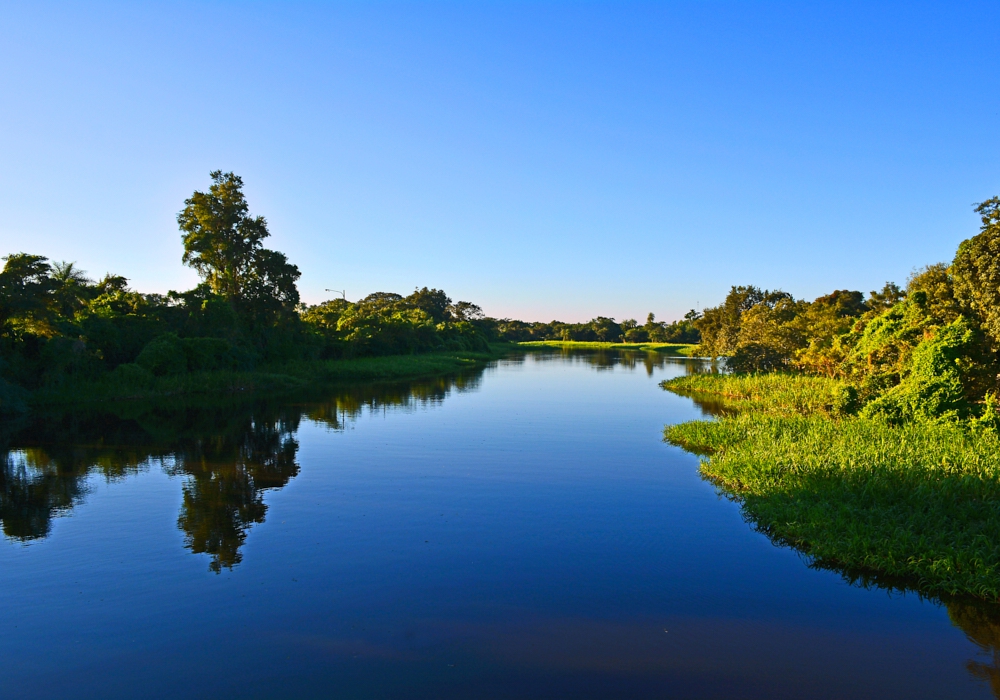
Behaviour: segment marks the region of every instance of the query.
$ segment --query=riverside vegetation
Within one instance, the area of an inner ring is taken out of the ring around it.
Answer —
[[[663,387],[714,407],[718,419],[668,426],[666,440],[703,455],[702,473],[726,495],[739,502],[748,521],[775,541],[802,550],[815,564],[941,596],[970,596],[991,601],[1000,600],[1000,416],[998,412],[1000,320],[1000,197],[977,205],[983,222],[979,233],[961,244],[952,263],[932,265],[912,275],[905,289],[889,284],[866,299],[861,293],[841,290],[807,303],[783,293],[735,286],[722,305],[705,311],[695,322],[702,335],[701,354],[727,357],[732,374],[688,376],[664,382]]]
[[[133,290],[125,277],[109,274],[95,282],[72,263],[53,263],[41,255],[18,253],[7,256],[0,277],[0,413],[24,413],[33,405],[197,393],[298,391],[335,382],[398,379],[456,371],[496,356],[504,343],[525,340],[547,340],[692,342],[699,338],[689,319],[673,324],[657,323],[651,313],[645,325],[601,317],[584,324],[535,324],[486,317],[477,304],[452,301],[443,290],[424,287],[407,296],[379,291],[354,302],[336,298],[313,306],[300,303],[297,282],[301,273],[282,253],[263,247],[270,233],[264,216],[251,216],[239,176],[215,170],[208,192],[194,191],[177,217],[184,248],[182,262],[196,270],[203,282],[190,291],[149,294]]]

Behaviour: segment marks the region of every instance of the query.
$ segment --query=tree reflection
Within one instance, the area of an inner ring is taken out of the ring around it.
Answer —
[[[46,537],[50,533],[52,517],[56,512],[69,510],[84,492],[83,479],[71,469],[62,468],[42,450],[30,449],[7,453],[0,475],[0,518],[3,524],[3,532],[7,537],[24,541]]]
[[[185,545],[195,553],[204,553],[211,556],[210,569],[218,573],[223,567],[230,568],[242,561],[240,551],[251,525],[264,522],[267,507],[263,501],[264,490],[284,487],[300,470],[295,456],[299,447],[294,435],[298,428],[300,414],[296,409],[277,416],[248,416],[240,431],[197,440],[185,445],[175,453],[171,473],[189,476],[183,487],[183,499],[178,525],[185,534]]]
[[[669,354],[652,350],[640,350],[628,348],[579,348],[570,346],[556,347],[535,346],[529,352],[536,362],[559,360],[585,364],[599,371],[610,370],[619,366],[632,370],[642,365],[648,376],[652,376],[655,370],[670,367],[682,366],[686,374],[714,373],[720,371],[720,363],[702,358],[694,358]]]
[[[293,406],[276,401],[220,400],[192,403],[122,404],[111,410],[84,410],[45,414],[21,426],[0,426],[0,524],[6,537],[25,542],[50,536],[53,519],[81,504],[95,475],[114,482],[155,466],[182,479],[182,503],[177,523],[184,534],[185,547],[196,553],[210,556],[209,570],[217,572],[241,563],[241,550],[253,525],[265,522],[267,490],[282,488],[299,473],[297,432],[303,417],[339,431],[367,411],[410,410],[441,404],[451,392],[473,391],[480,385],[484,369],[424,381],[347,387],[325,395],[322,400]]]
[[[986,660],[973,659],[966,662],[966,668],[973,677],[988,684],[994,696],[1000,699],[1000,606],[965,600],[954,600],[945,603],[951,622],[965,633],[966,637],[979,649],[981,655]]]
[[[832,571],[839,574],[851,585],[867,589],[882,589],[894,594],[915,595],[919,598],[944,607],[952,624],[963,632],[967,638],[977,649],[979,656],[966,662],[966,668],[973,677],[988,684],[994,696],[1000,700],[1000,604],[966,597],[945,597],[929,596],[921,592],[917,582],[883,575],[842,568],[827,562],[812,561],[810,568]],[[783,542],[778,542],[771,538],[778,546],[790,546]]]

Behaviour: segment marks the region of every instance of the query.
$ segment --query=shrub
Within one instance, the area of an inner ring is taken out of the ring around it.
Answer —
[[[156,337],[146,345],[136,360],[136,364],[144,368],[156,376],[161,376],[179,374],[187,371],[188,367],[187,354],[182,340],[173,332]]]

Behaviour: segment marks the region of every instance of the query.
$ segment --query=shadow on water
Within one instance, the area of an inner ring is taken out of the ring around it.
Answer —
[[[472,391],[480,384],[484,368],[464,373],[418,382],[352,386],[333,392],[320,401],[297,405],[265,400],[253,401],[223,400],[192,402],[127,403],[116,406],[46,413],[7,428],[0,436],[0,522],[6,538],[26,543],[49,536],[54,518],[77,507],[89,492],[92,476],[114,483],[155,467],[183,479],[183,498],[178,521],[187,549],[210,556],[210,570],[217,572],[241,563],[241,548],[252,525],[264,522],[267,509],[264,499],[265,491],[282,488],[299,473],[297,431],[303,418],[340,431],[367,411],[410,411],[439,404],[452,392]]]
[[[810,568],[831,571],[840,575],[848,584],[869,590],[880,589],[892,595],[914,596],[945,608],[952,625],[962,631],[968,640],[977,649],[977,657],[966,661],[966,668],[972,677],[988,685],[994,697],[1000,698],[1000,604],[965,597],[927,596],[913,582],[886,576],[852,570],[822,562],[809,562]],[[778,546],[790,546],[782,542],[774,542]]]

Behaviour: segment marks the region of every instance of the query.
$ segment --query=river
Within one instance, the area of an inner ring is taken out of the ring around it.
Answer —
[[[632,353],[531,352],[460,376],[392,385],[345,387],[311,402],[214,400],[57,413],[6,428],[0,504],[4,541],[0,547],[0,694],[5,698],[908,698],[989,698],[1000,692],[1000,617],[990,608],[935,600],[854,583],[836,571],[817,570],[795,551],[775,545],[743,521],[738,507],[698,476],[698,458],[662,442],[663,425],[705,417],[709,409],[658,388],[661,379],[709,368],[699,361]]]

